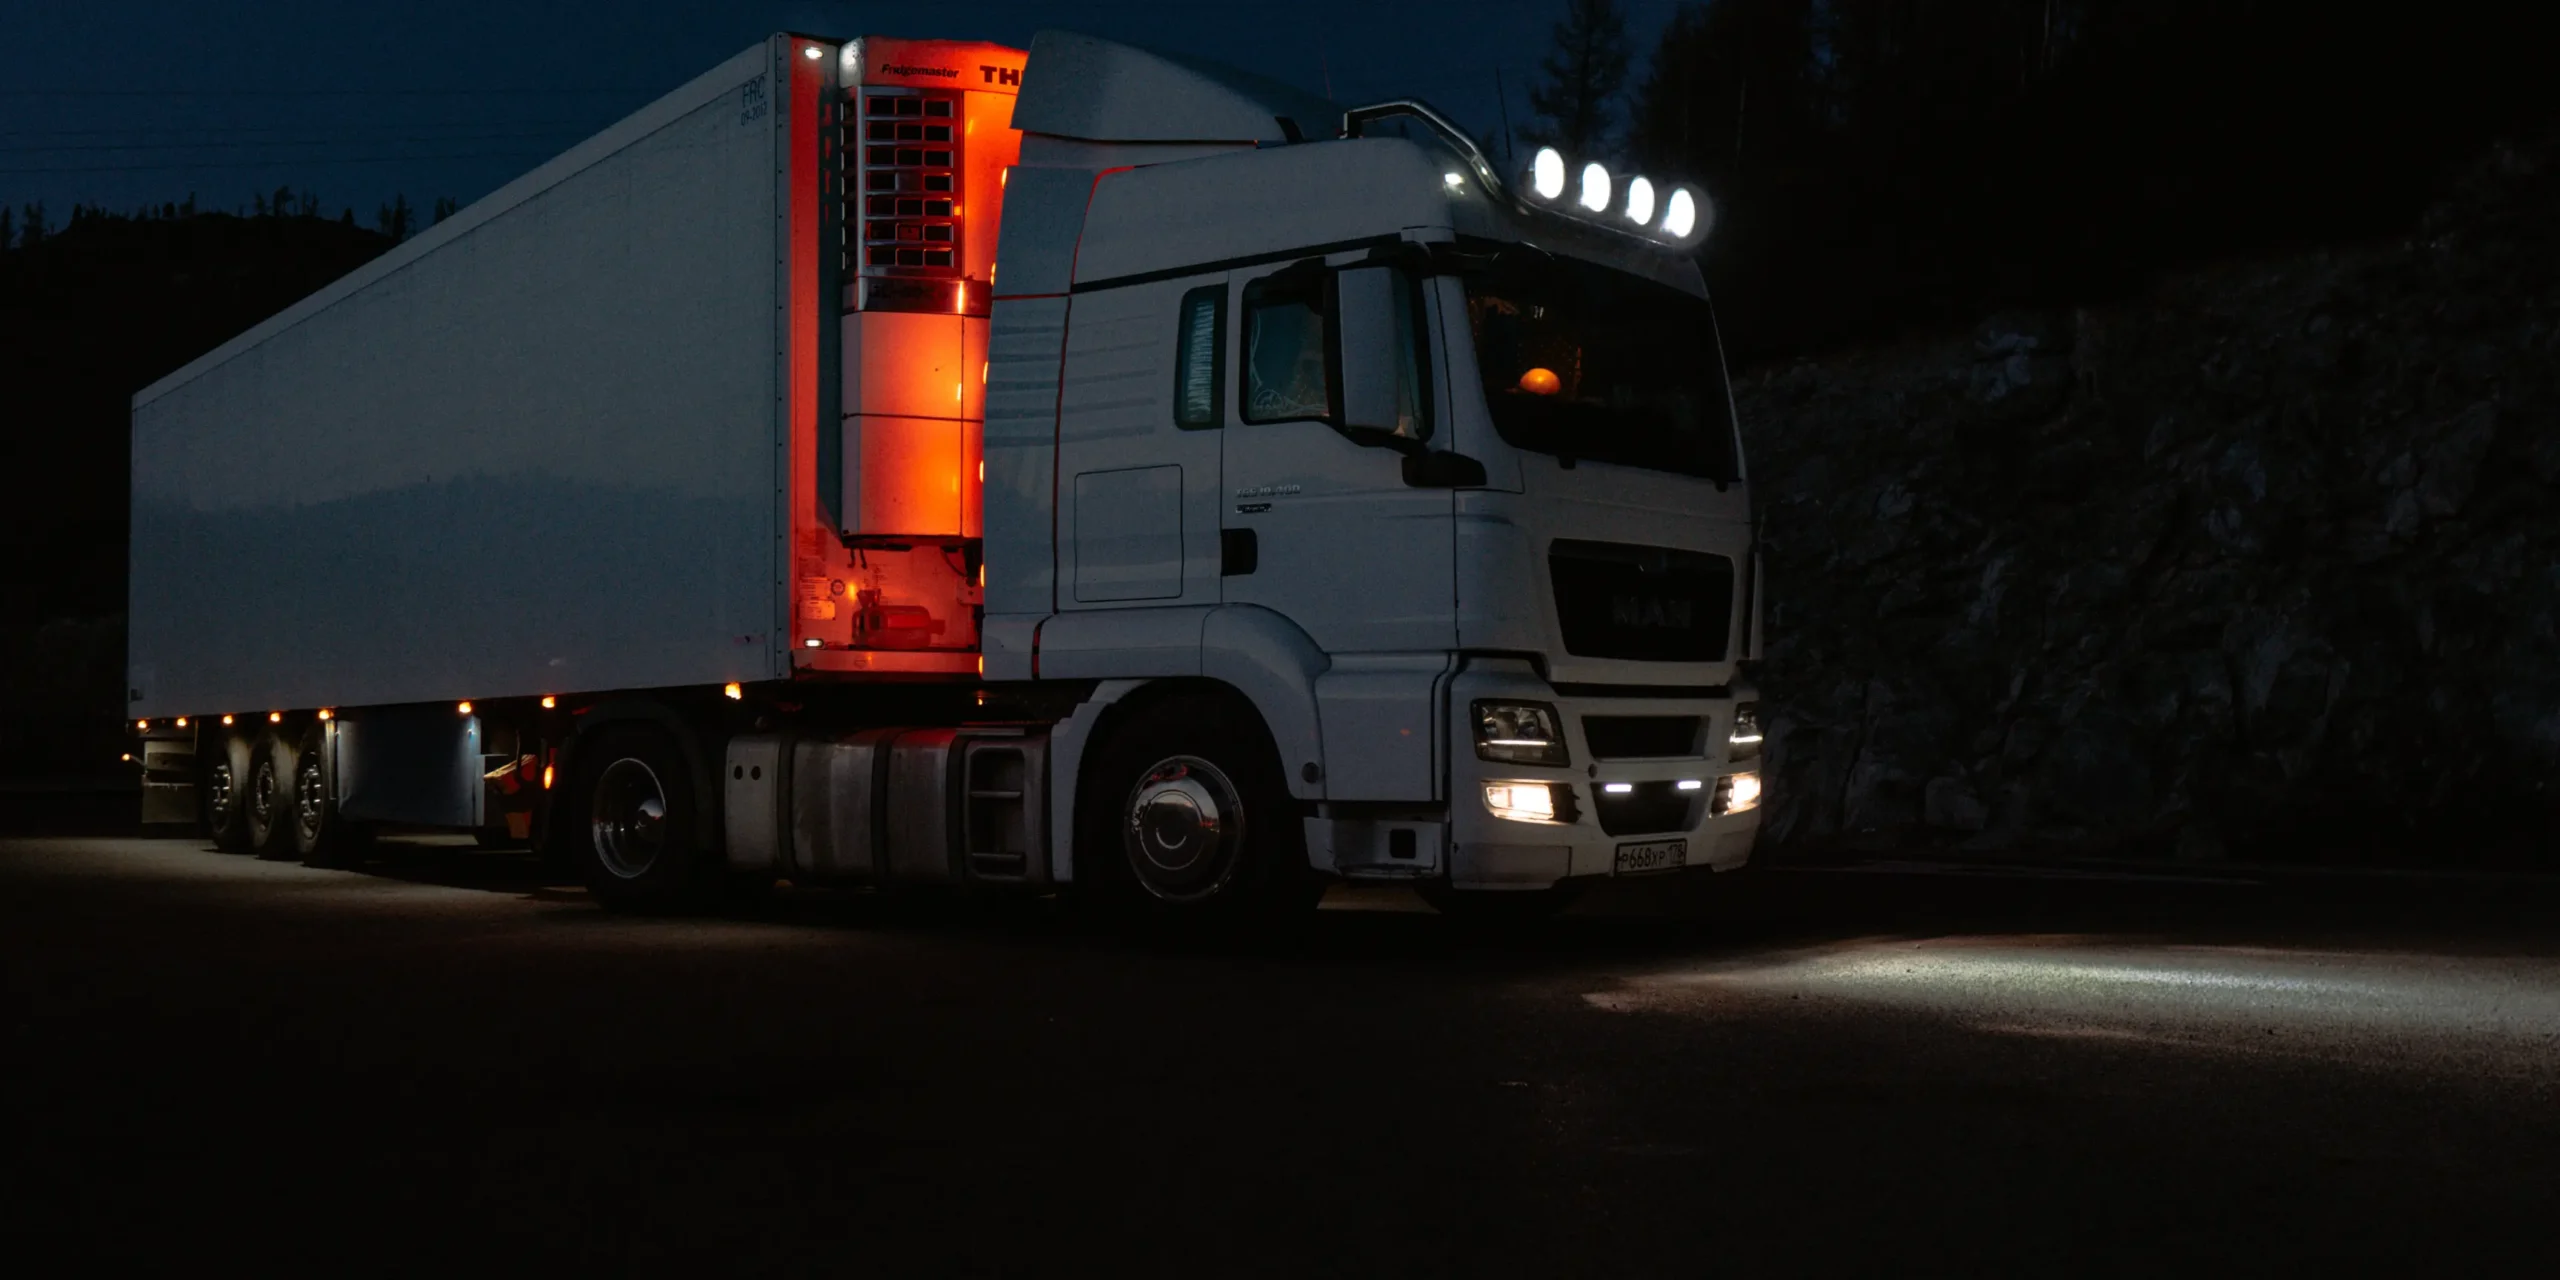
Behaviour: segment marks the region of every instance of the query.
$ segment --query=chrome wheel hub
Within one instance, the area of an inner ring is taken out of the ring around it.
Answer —
[[[613,761],[598,778],[591,803],[591,837],[598,859],[608,872],[625,881],[645,876],[663,854],[667,837],[666,826],[667,804],[664,790],[655,772],[642,760],[626,757]]]
[[[1132,872],[1151,895],[1167,901],[1195,901],[1214,896],[1230,882],[1239,866],[1245,833],[1245,815],[1237,787],[1215,764],[1197,757],[1175,755],[1146,770],[1128,796],[1122,823],[1124,843]]]
[[[323,771],[316,755],[308,755],[297,764],[295,779],[296,820],[301,833],[306,841],[316,841],[326,817],[328,798]]]
[[[256,830],[264,831],[270,827],[276,815],[279,786],[272,760],[261,758],[254,770],[248,796],[249,816]]]

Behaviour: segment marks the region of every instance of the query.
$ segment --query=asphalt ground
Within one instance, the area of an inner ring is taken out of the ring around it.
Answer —
[[[650,921],[606,915],[527,857],[441,842],[393,843],[363,872],[329,872],[220,854],[191,839],[0,837],[1,1231],[47,1271],[238,1268],[343,1274],[563,1271],[709,1274],[1642,1275],[2560,1272],[2560,894],[2539,882],[1870,863],[1617,889],[1540,928],[1488,933],[1435,917],[1397,890],[1337,891],[1302,929],[1252,940],[1130,934],[1039,903],[978,903],[791,890],[729,918]]]

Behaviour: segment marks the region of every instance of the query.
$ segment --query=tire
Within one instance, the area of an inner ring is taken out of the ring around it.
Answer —
[[[1519,926],[1552,918],[1582,897],[1583,885],[1569,881],[1541,890],[1464,890],[1451,887],[1445,879],[1418,884],[1417,893],[1440,914],[1471,923],[1501,926]]]
[[[715,904],[723,876],[717,851],[705,848],[697,836],[695,788],[685,757],[668,733],[646,725],[618,725],[605,728],[579,747],[570,786],[556,817],[568,854],[598,903],[612,910],[658,913],[697,910]]]
[[[1077,869],[1087,896],[1106,907],[1160,919],[1271,918],[1300,914],[1316,905],[1324,884],[1308,868],[1300,817],[1266,730],[1250,711],[1224,699],[1187,694],[1140,710],[1099,744],[1078,809]]]
[[[298,749],[289,788],[291,852],[309,866],[331,868],[353,866],[359,859],[364,834],[337,813],[334,798],[335,777],[328,758],[326,724],[315,721],[304,734]]]
[[[205,835],[218,850],[229,853],[249,853],[251,844],[244,804],[244,781],[248,772],[249,743],[237,734],[221,732],[207,734],[197,756],[199,809]]]
[[[297,753],[273,730],[260,733],[250,746],[243,808],[250,850],[263,859],[275,860],[295,857],[292,784]]]

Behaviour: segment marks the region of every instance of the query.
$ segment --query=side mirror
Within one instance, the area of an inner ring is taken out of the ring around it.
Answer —
[[[1403,351],[1412,338],[1398,322],[1397,273],[1389,267],[1353,267],[1337,272],[1335,295],[1341,428],[1368,443],[1380,435],[1406,441],[1397,431],[1405,416],[1399,382]]]

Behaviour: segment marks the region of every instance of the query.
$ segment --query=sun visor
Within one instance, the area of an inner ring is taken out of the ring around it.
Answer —
[[[1043,31],[1034,38],[1012,120],[1013,129],[1065,138],[1103,142],[1195,142],[1274,143],[1333,138],[1338,132],[1343,108],[1322,98],[1272,80],[1213,63],[1157,53],[1069,32]]]

